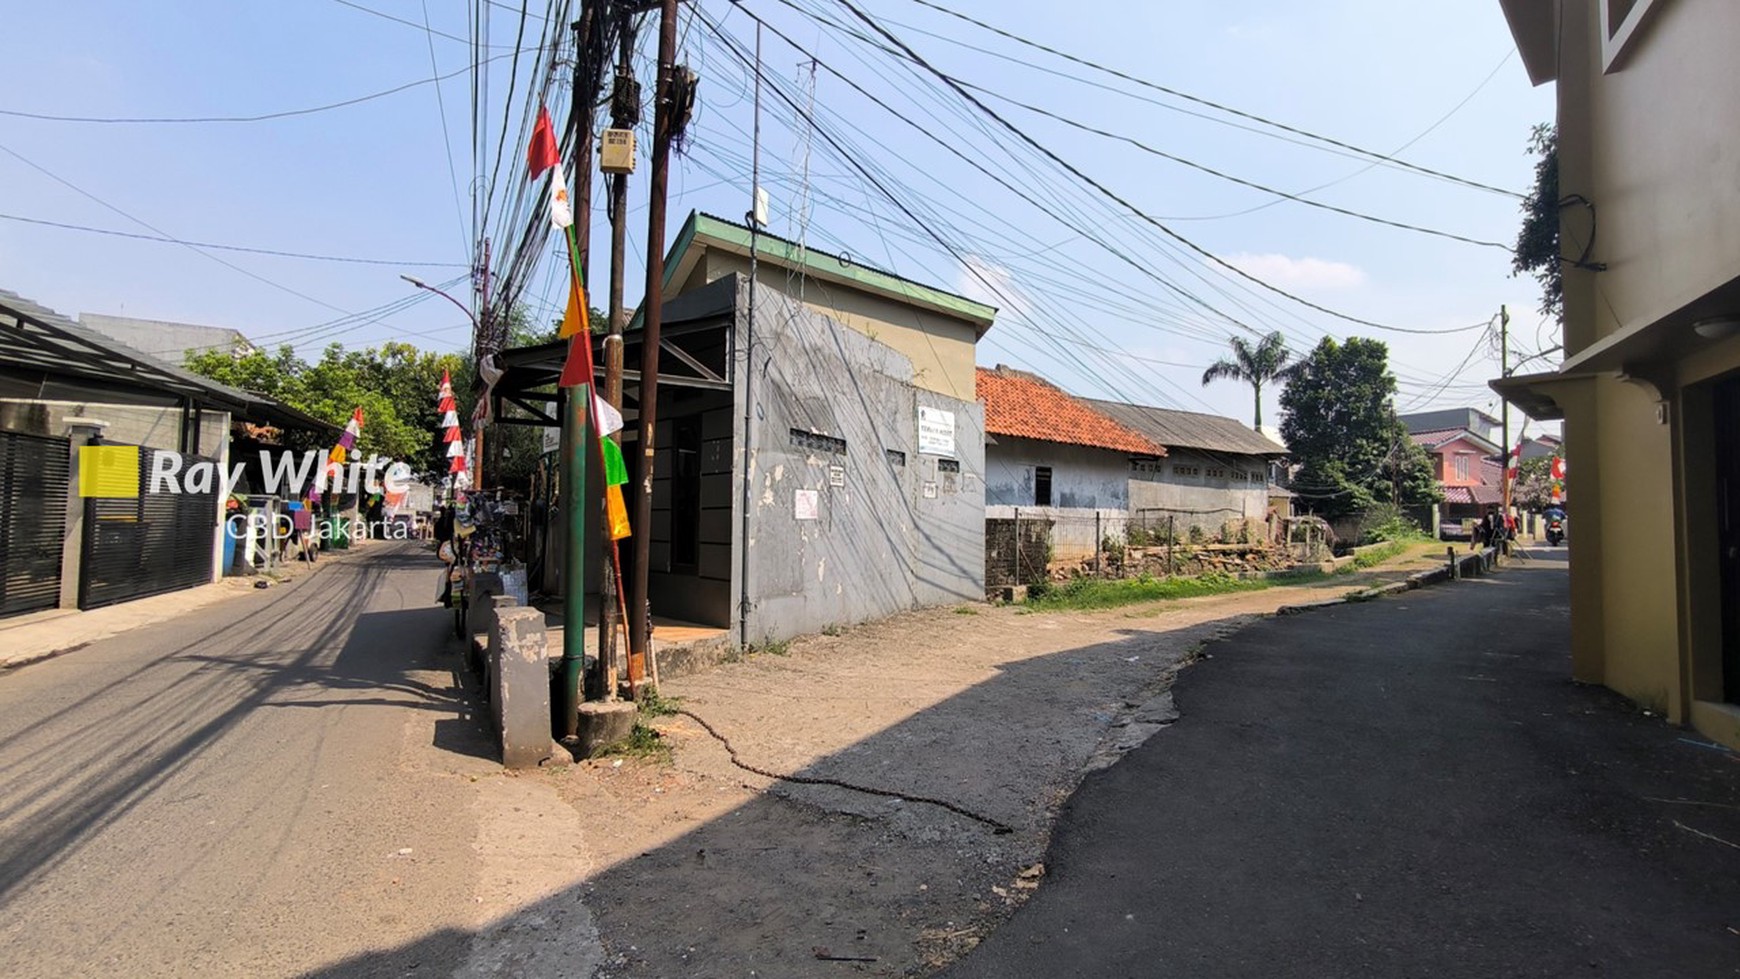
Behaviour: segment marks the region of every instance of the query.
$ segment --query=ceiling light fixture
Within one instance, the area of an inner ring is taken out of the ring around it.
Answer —
[[[1729,314],[1704,318],[1693,323],[1693,331],[1705,339],[1716,340],[1726,338],[1740,332],[1740,315]]]

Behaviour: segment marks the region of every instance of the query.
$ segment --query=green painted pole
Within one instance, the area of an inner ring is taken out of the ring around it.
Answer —
[[[561,448],[562,459],[561,488],[566,526],[563,572],[563,640],[561,702],[558,706],[562,736],[566,739],[577,738],[581,680],[584,669],[586,628],[584,624],[587,545],[587,450],[591,443],[591,383],[564,389]]]

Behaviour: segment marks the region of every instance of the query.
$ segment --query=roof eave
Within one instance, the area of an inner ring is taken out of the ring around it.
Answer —
[[[1557,79],[1558,67],[1557,49],[1558,41],[1558,4],[1550,0],[1498,0],[1532,84],[1538,86]]]

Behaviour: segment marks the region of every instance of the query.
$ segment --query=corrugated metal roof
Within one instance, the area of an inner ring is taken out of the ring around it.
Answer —
[[[1244,455],[1281,456],[1288,452],[1285,447],[1235,419],[1208,414],[1090,399],[1083,399],[1091,407],[1163,446]]]
[[[1164,456],[1163,447],[1091,406],[1090,402],[1072,396],[1033,374],[1000,366],[996,369],[976,368],[977,396],[986,406],[986,431],[992,434],[1101,448],[1145,456]]]

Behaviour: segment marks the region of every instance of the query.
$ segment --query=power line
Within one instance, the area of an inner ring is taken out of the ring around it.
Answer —
[[[1523,200],[1526,195],[1513,191],[1464,178],[1397,159],[1393,156],[1283,123],[1198,96],[1152,82],[1034,41],[929,0],[910,0],[918,5],[943,13],[1017,43],[1131,83],[1241,118],[1423,174],[1473,188]]]
[[[464,263],[417,261],[398,261],[327,255],[187,240],[158,234],[143,234],[0,213],[0,219],[67,230],[71,230],[131,239],[175,244],[184,246],[298,259],[344,263],[401,267],[460,268],[469,267]]]
[[[436,84],[470,70],[466,68],[443,75],[420,79],[370,94],[316,106],[251,115],[199,117],[107,117],[60,115],[0,109],[0,116],[6,116],[45,121],[99,124],[184,124],[251,123],[313,114],[364,103],[428,84]],[[508,55],[498,55],[488,60],[494,61]]]
[[[450,174],[450,179],[462,243],[462,251],[469,251],[470,244],[466,232],[463,206],[458,188],[457,173],[453,157],[444,99],[439,83],[435,87],[442,128],[443,144]],[[429,25],[427,0],[422,0],[423,26],[427,40],[432,71],[439,77],[439,69],[433,43],[435,33]],[[348,6],[357,6],[345,0],[335,0]]]
[[[1372,215],[1318,201],[1251,181],[1159,149],[1137,139],[1098,128],[1046,109],[995,92],[972,83],[962,82],[966,87],[1002,101],[1077,129],[1127,144],[1145,152],[1223,180],[1312,207],[1386,226],[1444,238],[1468,244],[1499,249],[1511,253],[1511,247],[1500,242],[1477,239],[1458,234]]]
[[[1249,273],[1176,232],[1061,157],[1018,127],[1009,122],[966,89],[960,82],[933,66],[909,46],[880,25],[851,0],[836,0],[839,4],[891,43],[902,49],[910,59],[945,82],[962,97],[1018,138],[1082,181],[1116,202],[1184,247],[1226,270],[1260,287],[1301,305],[1341,320],[1376,329],[1407,334],[1433,334],[1456,331],[1431,330],[1395,326],[1347,314],[1299,296]]]

